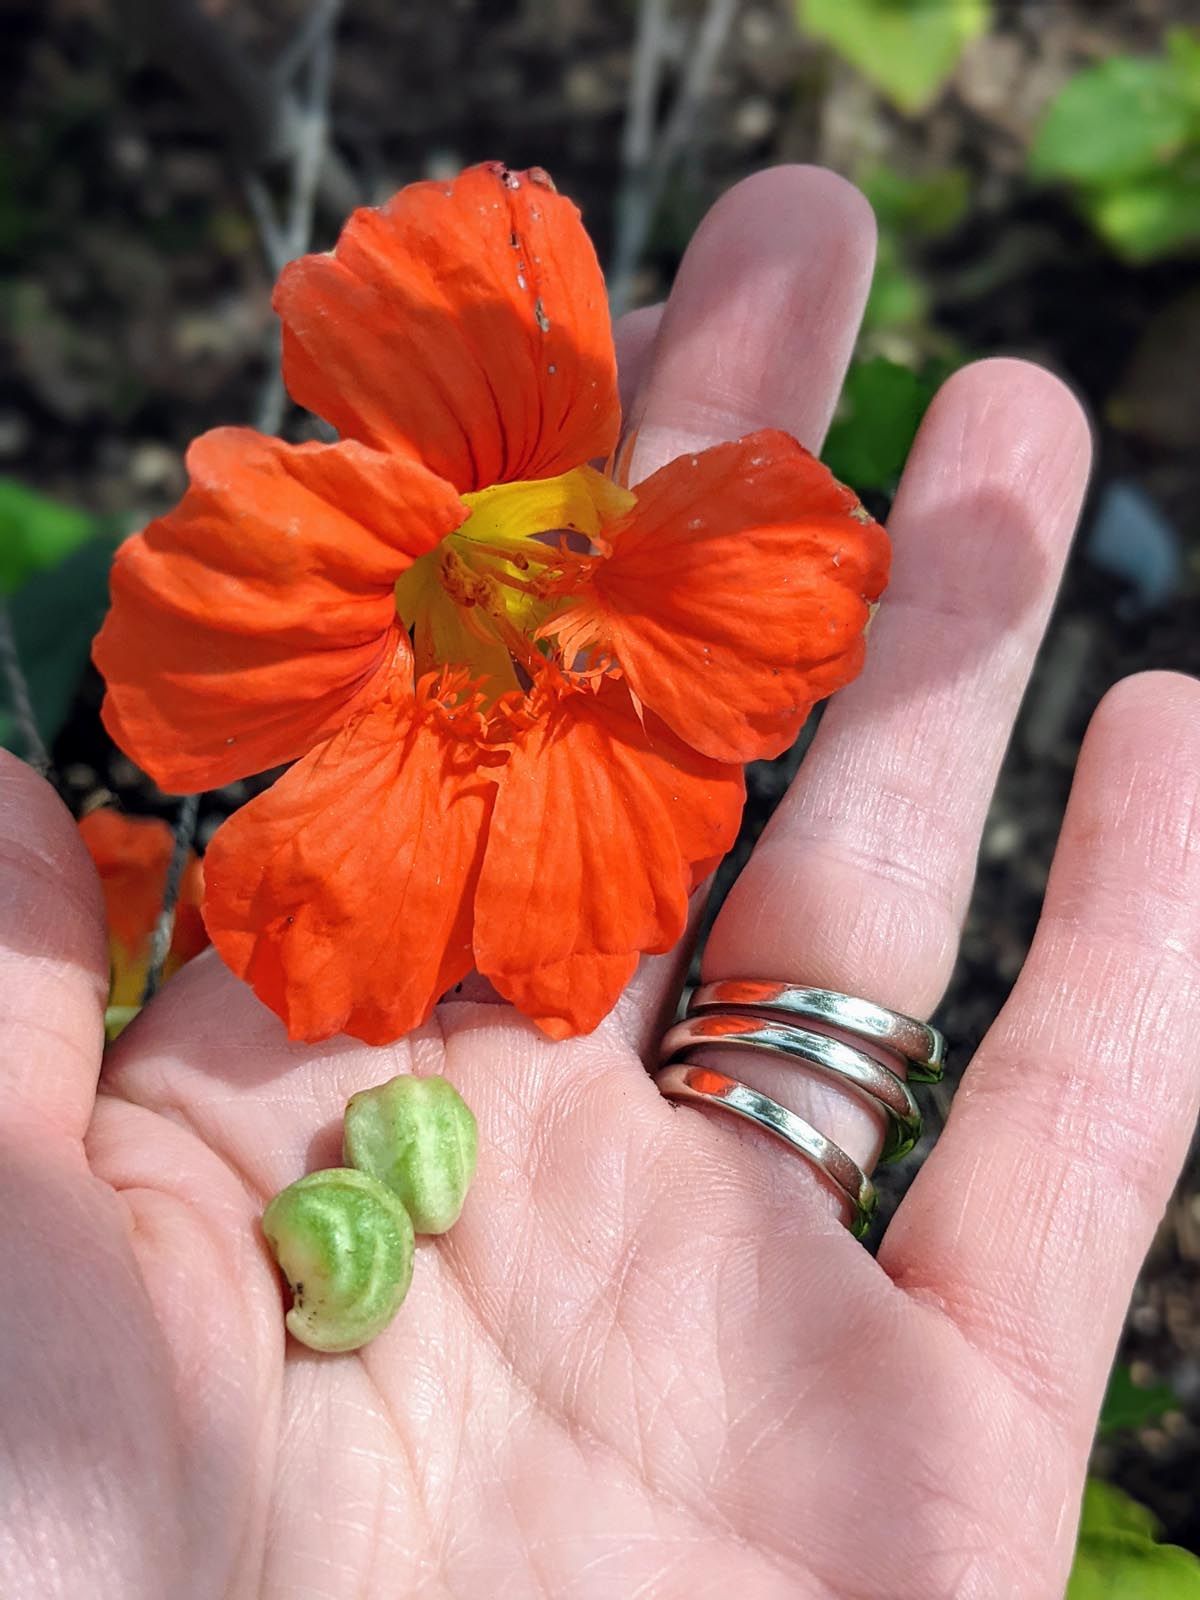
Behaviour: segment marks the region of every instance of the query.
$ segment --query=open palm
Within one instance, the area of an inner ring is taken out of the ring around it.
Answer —
[[[71,1597],[655,1597],[1057,1597],[1065,1580],[1093,1419],[1133,1278],[1196,1116],[1189,1046],[1200,1017],[1200,687],[1163,674],[1122,684],[1098,712],[1085,749],[1037,940],[1017,989],[965,1078],[948,1128],[873,1258],[852,1239],[814,1173],[755,1133],[662,1100],[643,1069],[679,983],[678,962],[652,960],[597,1033],[561,1046],[470,986],[399,1046],[299,1045],[209,954],[188,967],[109,1053],[98,1098],[105,974],[98,890],[71,823],[46,786],[13,761],[0,768],[0,1244],[6,1272],[0,1303],[0,1588],[6,1596]],[[785,977],[927,1014],[948,979],[990,790],[1048,609],[1087,473],[1087,427],[1067,390],[1033,366],[990,361],[951,379],[923,425],[891,521],[897,565],[861,680],[832,706],[799,776],[717,922],[705,956],[709,977]],[[780,168],[733,189],[699,231],[664,316],[640,312],[624,327],[623,372],[637,398],[639,473],[680,451],[773,425],[817,445],[835,400],[871,272],[871,225],[862,199],[828,173]],[[419,1243],[412,1292],[391,1330],[356,1356],[318,1357],[284,1339],[279,1280],[256,1225],[266,1198],[310,1168],[337,1162],[343,1103],[356,1090],[405,1071],[448,1074],[480,1119],[480,1170],[463,1218],[448,1236]],[[870,1162],[880,1133],[864,1108],[802,1074],[738,1060],[736,1069]]]

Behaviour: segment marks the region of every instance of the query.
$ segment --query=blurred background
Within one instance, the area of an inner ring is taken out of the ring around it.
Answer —
[[[64,794],[77,810],[107,791],[128,809],[173,817],[175,808],[110,747],[97,722],[98,686],[87,661],[114,541],[177,498],[189,438],[218,423],[251,422],[301,438],[310,423],[285,409],[268,295],[279,264],[309,247],[327,248],[350,207],[484,158],[546,167],[583,210],[622,309],[660,299],[706,206],[738,177],[778,161],[823,162],[862,185],[880,217],[880,256],[865,326],[825,459],[882,514],[932,389],[961,362],[992,351],[1029,355],[1063,374],[1085,398],[1097,433],[1097,466],[1076,550],[994,805],[958,973],[941,1015],[961,1065],[1006,996],[1030,939],[1082,729],[1102,692],[1120,675],[1152,666],[1200,672],[1200,21],[1184,0],[1046,0],[242,0],[3,0],[0,87],[7,123],[0,153],[0,592],[6,611],[0,631],[0,737],[28,755],[30,708]],[[1094,1466],[1154,1512],[1134,1525],[1200,1552],[1200,1169],[1194,1159],[1162,1226],[1133,1305]],[[754,770],[743,853],[796,766],[796,754]],[[251,788],[238,784],[202,803],[200,843]],[[1192,1594],[1198,1589],[1091,1588],[1081,1567],[1077,1594]],[[11,666],[15,647],[33,704],[23,710]],[[1097,1500],[1097,1518],[1131,1516]],[[916,1167],[891,1176],[891,1200]]]

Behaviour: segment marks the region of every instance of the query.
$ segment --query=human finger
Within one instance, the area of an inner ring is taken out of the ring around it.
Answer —
[[[998,359],[969,366],[950,379],[935,398],[914,445],[889,522],[894,548],[894,576],[870,631],[865,670],[827,708],[812,747],[714,925],[703,960],[704,979],[763,978],[838,990],[912,1015],[928,1016],[949,978],[974,874],[978,845],[997,772],[1052,602],[1085,487],[1089,456],[1088,426],[1077,402],[1057,379],[1027,363]],[[867,1168],[879,1154],[883,1119],[857,1095],[795,1065],[712,1051],[704,1056],[801,1114]]]
[[[811,449],[819,449],[836,403],[870,287],[876,230],[869,206],[857,189],[828,170],[806,166],[783,166],[757,173],[731,188],[710,210],[687,249],[664,310],[651,361],[626,430],[636,436],[630,476],[634,483],[674,457],[769,426],[784,429]]]
[[[8,1129],[34,1122],[75,1139],[81,1138],[91,1113],[102,1052],[108,973],[103,907],[96,873],[71,817],[49,785],[16,757],[0,750],[0,1122]]]
[[[947,1128],[886,1233],[879,1260],[900,1286],[942,1307],[964,1333],[1073,1430],[1080,1451],[1086,1448],[1136,1275],[1186,1154],[1200,1099],[1196,1046],[1200,1016],[1200,683],[1156,672],[1123,681],[1102,701],[1085,739],[1034,943],[1013,993],[962,1080]]]
[[[626,416],[622,449],[632,482],[640,479],[675,456],[768,427],[784,428],[811,449],[819,449],[834,408],[868,293],[874,258],[875,228],[871,210],[858,190],[831,172],[807,166],[785,166],[758,173],[730,189],[710,210],[689,246],[665,306],[633,313],[618,324],[618,358]],[[623,1033],[641,1051],[660,1033],[664,1013],[672,1007],[691,949],[686,940],[673,955],[645,960],[620,1009]]]
[[[636,309],[623,315],[614,326],[614,342],[616,349],[620,399],[623,416],[630,413],[648,370],[664,308],[661,303]]]

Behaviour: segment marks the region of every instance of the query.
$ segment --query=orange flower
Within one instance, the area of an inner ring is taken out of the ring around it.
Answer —
[[[150,960],[152,936],[160,913],[173,844],[172,829],[161,819],[127,816],[107,807],[90,812],[79,821],[79,832],[97,868],[104,898],[111,965],[109,1009],[122,1023],[128,1021],[141,1005]],[[162,976],[168,978],[209,943],[200,910],[203,888],[202,868],[194,853],[189,852],[177,899],[174,930]]]
[[[189,451],[190,488],[179,506],[122,547],[113,570],[113,608],[96,644],[110,732],[167,789],[216,786],[280,763],[296,765],[221,827],[206,856],[205,922],[220,953],[300,1039],[345,1031],[377,1043],[413,1028],[473,966],[555,1038],[591,1029],[610,1009],[643,952],[667,951],[683,932],[689,893],[736,837],[743,797],[742,763],[786,749],[812,705],[858,672],[870,606],[886,583],[888,541],[852,495],[790,437],[771,430],[673,462],[631,491],[588,465],[613,453],[620,429],[613,346],[601,273],[577,212],[539,169],[517,175],[494,163],[405,189],[381,209],[355,212],[333,253],[302,258],[283,272],[274,300],[284,325],[284,373],[291,395],[337,428],[341,442],[294,446],[244,430],[216,430]]]

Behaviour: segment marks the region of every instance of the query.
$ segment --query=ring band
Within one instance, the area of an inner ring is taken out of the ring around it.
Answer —
[[[921,1135],[922,1123],[921,1111],[910,1088],[898,1075],[860,1050],[838,1040],[780,1020],[766,1021],[732,1012],[690,1016],[670,1029],[662,1041],[661,1060],[671,1062],[690,1049],[729,1046],[781,1056],[811,1067],[846,1084],[883,1113],[888,1127],[880,1160],[888,1163],[909,1153]]]
[[[939,1082],[945,1064],[945,1036],[928,1024],[855,996],[785,982],[743,979],[707,983],[693,991],[685,1018],[665,1033],[655,1083],[665,1097],[708,1105],[732,1113],[764,1129],[814,1166],[851,1205],[851,1233],[862,1238],[877,1207],[877,1193],[868,1176],[845,1150],[786,1107],[730,1075],[678,1059],[689,1050],[726,1046],[762,1052],[813,1067],[842,1083],[883,1112],[887,1125],[881,1160],[893,1160],[909,1152],[921,1134],[921,1114],[908,1082],[865,1050],[796,1022],[821,1022],[903,1059],[909,1081]]]
[[[826,990],[773,981],[751,980],[727,980],[700,985],[693,993],[688,1005],[689,1014],[733,1008],[826,1023],[881,1046],[906,1060],[908,1080],[923,1083],[940,1081],[944,1073],[945,1039],[941,1032],[928,1024],[860,998]]]
[[[662,1066],[654,1076],[656,1085],[667,1098],[711,1105],[730,1112],[762,1128],[808,1160],[829,1179],[851,1206],[850,1232],[858,1239],[866,1233],[877,1205],[877,1193],[869,1178],[844,1150],[790,1110],[739,1081],[703,1066],[684,1064]]]

